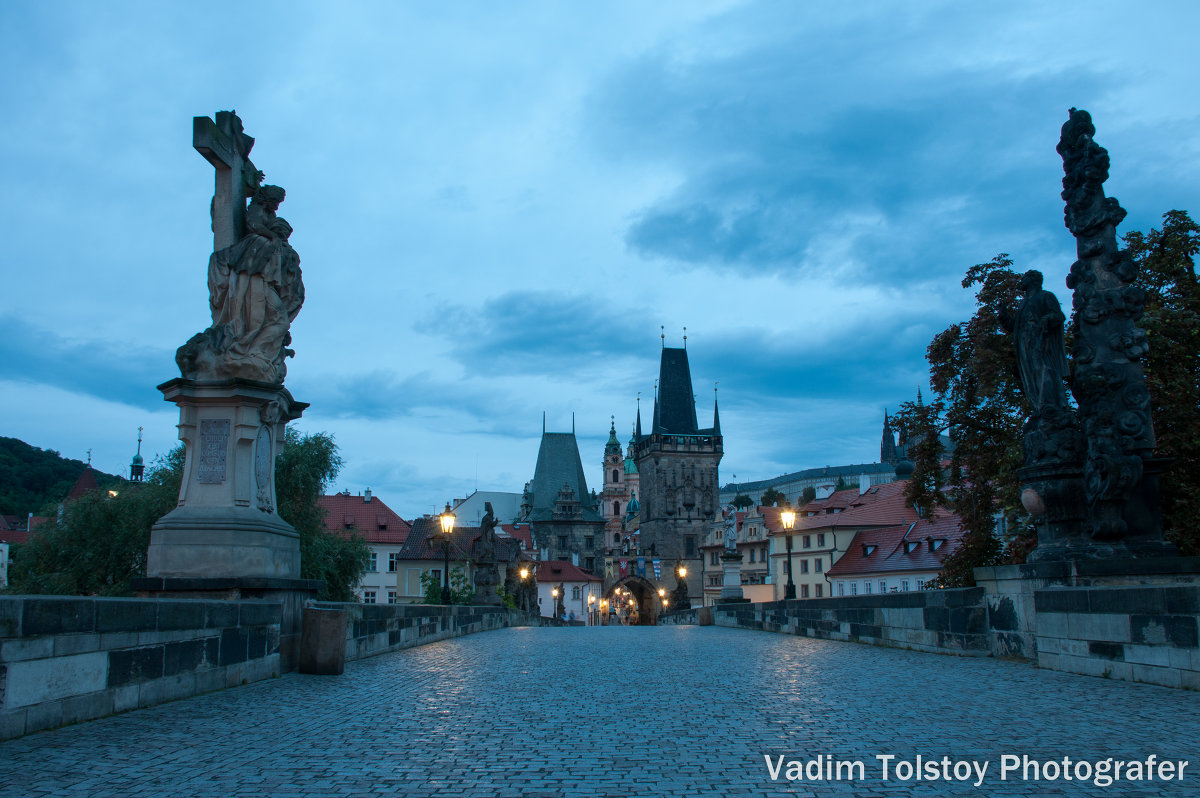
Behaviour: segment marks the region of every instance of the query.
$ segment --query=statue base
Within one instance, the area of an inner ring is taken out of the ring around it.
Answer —
[[[723,578],[721,591],[718,603],[749,601],[744,596],[741,584],[740,574],[742,555],[735,552],[726,551],[719,556],[723,566]]]
[[[177,378],[159,386],[165,398],[180,407],[179,437],[185,445],[185,459],[178,506],[153,525],[147,559],[147,578],[272,578],[297,579],[300,575],[299,535],[292,526],[277,516],[275,494],[275,459],[282,446],[286,422],[299,417],[308,404],[296,402],[283,386],[246,380],[200,381]]]

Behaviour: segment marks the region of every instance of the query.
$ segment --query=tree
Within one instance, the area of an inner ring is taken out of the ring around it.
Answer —
[[[183,446],[178,446],[165,457],[155,461],[143,483],[124,483],[113,496],[102,490],[64,504],[62,517],[39,527],[27,543],[15,548],[9,592],[98,595],[130,595],[129,579],[145,575],[151,525],[177,505],[184,459]],[[325,580],[319,597],[324,600],[352,600],[354,588],[365,571],[369,551],[364,540],[356,534],[346,537],[326,532],[318,499],[340,468],[342,462],[331,437],[322,433],[302,437],[289,428],[277,462],[277,496],[279,516],[296,527],[301,539],[302,577]]]
[[[734,498],[731,503],[734,508],[739,510],[743,510],[754,505],[753,500],[747,495],[739,493]]]
[[[777,506],[784,507],[788,506],[788,501],[785,495],[774,487],[769,487],[762,495],[759,502],[760,506]]]
[[[29,513],[52,514],[43,511],[63,500],[87,466],[81,461],[62,458],[57,452],[36,448],[16,438],[0,437],[0,514],[24,517]],[[102,489],[116,489],[124,483],[119,477],[92,470]]]
[[[844,475],[840,475],[834,487],[835,492],[848,489],[852,486],[846,482]]]
[[[1138,284],[1147,290],[1146,309],[1140,323],[1149,337],[1149,355],[1143,363],[1151,399],[1151,411],[1156,439],[1156,456],[1170,460],[1161,478],[1164,532],[1185,556],[1200,555],[1200,529],[1196,522],[1200,515],[1200,425],[1200,295],[1194,259],[1200,247],[1200,229],[1185,211],[1173,210],[1163,214],[1163,229],[1129,233],[1122,238],[1140,269]]]
[[[15,547],[8,590],[13,593],[36,594],[130,595],[130,578],[145,576],[146,558],[152,524],[177,505],[183,461],[183,448],[181,444],[153,463],[142,483],[126,483],[115,488],[115,497],[106,491],[96,491],[64,504],[61,516],[39,527],[26,543]]]
[[[798,505],[803,506],[815,500],[816,496],[816,491],[815,487],[810,485],[805,487],[802,491]]]
[[[321,579],[324,583],[318,598],[330,601],[354,601],[353,591],[366,571],[370,550],[363,537],[352,529],[337,535],[324,527],[324,509],[319,506],[319,498],[340,471],[343,462],[332,436],[322,432],[303,436],[290,427],[285,431],[285,443],[276,461],[276,494],[279,516],[295,527],[300,536],[302,578]]]
[[[450,604],[471,604],[474,599],[476,591],[473,586],[469,584],[463,568],[453,567],[450,571]],[[425,604],[442,605],[442,582],[434,578],[431,572],[423,572],[420,577]]]
[[[942,465],[941,431],[943,427],[941,419],[943,407],[939,400],[925,406],[919,395],[917,402],[904,402],[896,416],[908,432],[907,455],[914,467],[905,487],[906,499],[915,509],[920,518],[931,519],[934,509],[947,503],[947,498],[943,490],[945,483]]]

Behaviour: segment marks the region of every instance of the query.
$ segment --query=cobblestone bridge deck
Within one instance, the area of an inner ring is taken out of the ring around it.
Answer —
[[[454,639],[349,664],[342,678],[294,675],[0,743],[0,791],[5,795],[249,796],[421,795],[537,796],[998,795],[1200,796],[1200,693],[1044,671],[1013,662],[935,655],[715,627],[606,627],[602,628],[515,628]],[[1149,755],[1190,762],[1182,781],[1124,782],[1105,788],[1091,782],[1000,780],[997,772],[1002,754],[1027,754],[1033,759],[1143,760]],[[882,779],[877,754],[991,762],[985,783]],[[858,781],[772,781],[763,755],[807,761],[820,755],[865,763]]]

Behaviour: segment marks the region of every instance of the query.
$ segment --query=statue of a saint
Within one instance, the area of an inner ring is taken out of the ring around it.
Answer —
[[[1043,289],[1043,276],[1039,271],[1030,270],[1022,277],[1020,288],[1024,295],[1017,311],[1014,326],[1019,375],[1024,393],[1032,408],[1034,417],[1039,417],[1052,408],[1061,408],[1067,406],[1065,381],[1069,374],[1065,352],[1064,327],[1065,318],[1058,300],[1053,293]]]
[[[485,502],[485,513],[480,523],[480,533],[477,553],[479,561],[490,562],[495,560],[496,544],[496,536],[495,529],[497,522],[490,502]]]
[[[245,234],[237,243],[213,253],[209,262],[208,279],[212,325],[178,350],[176,358],[184,376],[191,379],[241,378],[281,384],[286,374],[285,358],[294,353],[286,347],[290,342],[290,325],[305,300],[298,253],[290,246],[291,225],[275,213],[286,196],[283,188],[265,184],[258,188],[245,214]]]
[[[732,509],[728,515],[723,533],[724,545],[727,551],[732,552],[736,552],[736,547],[738,539],[737,532],[736,509]]]

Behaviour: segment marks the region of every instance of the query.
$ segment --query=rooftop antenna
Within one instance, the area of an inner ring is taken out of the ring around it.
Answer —
[[[662,348],[666,349],[665,348],[665,327],[662,325],[660,325],[660,337],[662,341]]]
[[[572,433],[574,436],[575,432],[575,414],[573,410],[572,412]]]
[[[687,329],[685,325],[683,328],[683,347],[686,351],[686,345],[687,337],[686,333]]]
[[[543,411],[543,435],[545,434],[546,430],[546,411]]]
[[[90,468],[92,457],[92,449],[89,448],[87,451],[87,464]]]

